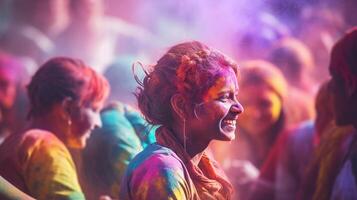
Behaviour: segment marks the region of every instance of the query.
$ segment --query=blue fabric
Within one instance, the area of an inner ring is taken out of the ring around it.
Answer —
[[[101,114],[102,126],[101,128],[95,130],[89,140],[83,155],[85,174],[87,185],[87,191],[92,194],[89,196],[98,195],[92,193],[100,193],[111,194],[114,198],[118,196],[121,179],[130,161],[149,144],[155,142],[155,128],[151,128],[140,113],[129,107],[116,101],[103,110]]]

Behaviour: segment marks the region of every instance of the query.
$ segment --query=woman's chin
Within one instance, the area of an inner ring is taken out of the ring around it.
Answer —
[[[219,140],[226,141],[231,141],[235,139],[236,135],[235,128],[230,128],[230,127],[228,128],[222,128],[220,131],[220,136]]]

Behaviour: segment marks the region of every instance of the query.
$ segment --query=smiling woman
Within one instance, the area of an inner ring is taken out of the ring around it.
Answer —
[[[232,187],[223,172],[218,166],[204,151],[212,140],[220,140],[229,141],[234,139],[236,127],[235,121],[243,109],[236,97],[238,91],[237,76],[237,68],[236,64],[219,52],[195,41],[179,44],[173,47],[159,60],[150,73],[145,77],[137,95],[140,108],[147,120],[153,124],[161,126],[156,130],[157,143],[151,145],[135,157],[129,165],[121,185],[121,199],[231,199]]]
[[[38,199],[85,199],[79,184],[74,163],[67,147],[78,148],[83,148],[86,144],[86,140],[89,136],[90,131],[95,127],[100,125],[99,111],[109,92],[109,88],[106,80],[83,63],[78,60],[67,58],[53,58],[47,62],[35,73],[28,87],[28,94],[30,101],[30,108],[29,117],[31,121],[27,130],[19,134],[14,134],[7,138],[0,149],[0,175],[22,191]]]

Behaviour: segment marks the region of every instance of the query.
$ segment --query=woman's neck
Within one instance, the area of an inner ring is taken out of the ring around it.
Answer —
[[[190,137],[195,134],[192,134],[186,131],[183,133],[182,127],[178,126],[174,126],[173,128],[173,132],[180,143],[184,146],[186,153],[190,156],[191,160],[194,164],[198,165],[204,152],[208,146],[209,145],[209,141],[202,141],[202,138],[196,138]],[[184,136],[185,134],[185,138]]]
[[[202,156],[203,155],[205,151],[208,146],[208,143],[207,145],[203,144],[199,144],[195,143],[196,144],[187,144],[186,150],[185,150],[190,157],[191,162],[195,165],[198,166],[199,162],[200,163]]]
[[[45,130],[51,132],[57,136],[58,138],[64,142],[66,142],[65,131],[62,123],[59,123],[56,117],[55,116],[51,116],[51,114],[48,114],[44,116],[36,117],[32,118],[29,124],[28,129],[40,129]]]

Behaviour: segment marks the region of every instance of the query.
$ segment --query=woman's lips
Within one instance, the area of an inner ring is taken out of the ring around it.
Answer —
[[[228,119],[224,120],[222,122],[222,128],[225,132],[226,131],[230,132],[235,130],[236,128],[236,120]]]

